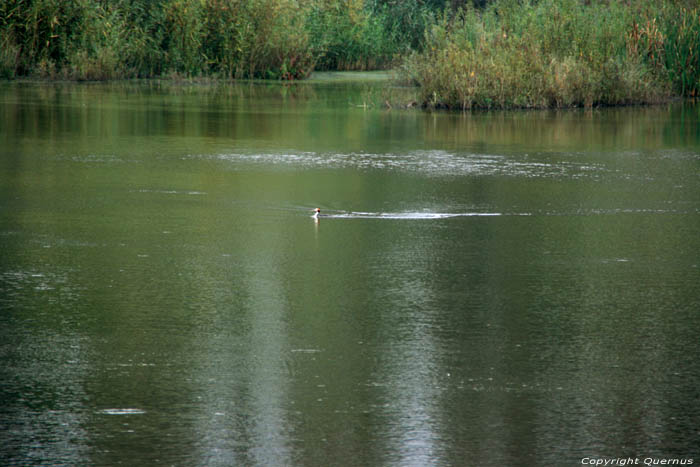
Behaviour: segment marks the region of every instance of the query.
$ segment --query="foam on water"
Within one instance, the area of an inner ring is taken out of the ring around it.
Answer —
[[[662,209],[599,209],[583,210],[582,209],[570,211],[507,212],[463,212],[459,213],[418,211],[386,212],[340,211],[330,212],[323,210],[321,219],[387,219],[420,220],[441,219],[461,217],[487,217],[510,216],[531,216],[535,215],[546,216],[584,216],[607,215],[642,214],[686,214],[690,211]],[[304,207],[303,211],[312,211]]]
[[[145,410],[136,408],[107,408],[109,409],[104,409],[99,412],[106,415],[135,415],[146,414]]]
[[[348,213],[329,214],[321,216],[324,218],[349,219],[402,219],[409,220],[432,219],[440,219],[458,217],[473,217],[482,216],[486,217],[501,216],[505,214],[497,212],[477,212],[455,213],[419,212],[350,212]],[[526,214],[516,214],[519,215],[528,215]]]

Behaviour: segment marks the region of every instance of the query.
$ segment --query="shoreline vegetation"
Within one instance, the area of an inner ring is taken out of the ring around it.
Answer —
[[[659,103],[677,97],[696,97],[700,91],[700,8],[696,0],[188,0],[6,0],[0,4],[0,79],[22,78],[83,81],[146,78],[185,80],[263,79],[292,81],[307,78],[312,71],[360,71],[393,69],[399,83],[417,86],[417,107],[454,109],[559,108]]]

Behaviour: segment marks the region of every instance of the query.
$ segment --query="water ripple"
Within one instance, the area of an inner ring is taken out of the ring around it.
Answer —
[[[183,159],[207,159],[235,165],[237,169],[243,168],[247,165],[264,165],[282,168],[295,168],[310,169],[314,168],[337,169],[351,168],[367,170],[393,170],[412,171],[435,176],[456,175],[491,175],[535,177],[569,177],[576,178],[593,175],[607,170],[602,165],[569,161],[550,162],[539,160],[531,160],[527,155],[519,160],[509,156],[488,154],[455,154],[440,150],[422,150],[399,154],[391,153],[328,153],[306,152],[245,154],[238,153],[209,155],[189,155]]]

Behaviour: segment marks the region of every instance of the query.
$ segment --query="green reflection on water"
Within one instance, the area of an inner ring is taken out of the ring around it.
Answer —
[[[386,82],[326,78],[316,83],[277,85],[176,86],[150,83],[82,85],[0,84],[0,302],[2,463],[248,465],[560,464],[595,455],[697,456],[699,347],[699,117],[695,105],[557,112],[427,113],[361,105],[382,95]],[[309,216],[316,205],[330,216],[315,223]]]

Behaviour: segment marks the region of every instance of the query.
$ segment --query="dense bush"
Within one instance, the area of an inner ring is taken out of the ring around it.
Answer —
[[[230,77],[297,79],[306,76],[316,64],[325,69],[371,69],[388,66],[395,54],[406,49],[398,42],[399,36],[387,20],[389,9],[383,6],[376,9],[360,0],[78,0],[68,2],[58,0],[4,0],[0,5],[0,76],[33,75],[52,78],[105,79],[123,77],[147,77],[170,73],[188,76],[215,75]]]
[[[317,57],[316,68],[327,70],[358,70],[375,69],[391,62],[392,54],[399,45],[384,23],[384,16],[381,11],[372,12],[364,8],[363,0],[331,0],[323,2],[314,2],[309,16],[308,29]]]
[[[697,10],[692,12],[666,4],[655,6],[652,2],[632,7],[620,2],[583,2],[576,0],[495,1],[482,11],[467,7],[453,18],[445,16],[427,31],[424,49],[409,56],[403,66],[405,75],[421,86],[423,105],[456,108],[554,107],[608,105],[651,102],[668,97],[671,85],[684,94],[697,92],[698,83],[697,64],[697,47],[700,41]]]

